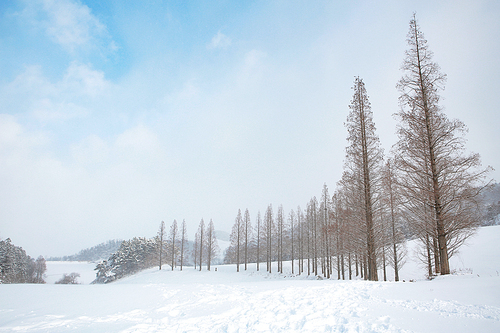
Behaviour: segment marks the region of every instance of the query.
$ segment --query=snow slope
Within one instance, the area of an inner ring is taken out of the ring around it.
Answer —
[[[412,253],[401,274],[405,282],[381,282],[321,280],[306,276],[294,277],[289,274],[264,273],[265,264],[258,273],[254,263],[247,272],[236,273],[235,266],[217,266],[217,271],[196,271],[191,267],[176,271],[151,269],[107,285],[0,285],[0,332],[206,332],[472,332],[500,332],[500,226],[482,228],[458,256],[452,257],[452,266],[458,273],[429,281],[424,279],[425,271],[414,261]]]

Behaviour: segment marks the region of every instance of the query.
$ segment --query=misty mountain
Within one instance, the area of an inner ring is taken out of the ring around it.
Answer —
[[[84,249],[76,254],[67,256],[59,257],[51,257],[46,260],[51,261],[98,261],[106,259],[112,254],[117,251],[123,241],[124,240],[110,240],[104,243],[99,244],[90,248]]]
[[[482,194],[483,206],[483,217],[482,224],[483,226],[500,225],[500,183],[495,183]]]
[[[217,240],[226,241],[230,241],[230,234],[228,232],[220,230],[215,230],[215,235],[217,239]]]

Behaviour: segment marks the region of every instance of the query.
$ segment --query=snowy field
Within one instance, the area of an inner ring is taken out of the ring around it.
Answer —
[[[319,280],[303,276],[293,277],[289,274],[266,274],[264,264],[257,273],[253,264],[247,272],[236,273],[235,266],[217,266],[217,271],[195,271],[191,266],[182,271],[170,271],[166,265],[163,270],[152,269],[107,285],[53,285],[64,273],[79,272],[83,283],[89,283],[93,276],[94,263],[48,263],[48,285],[0,285],[0,332],[278,332],[500,332],[500,226],[482,228],[463,250],[451,260],[455,274],[425,281],[425,270],[416,263],[410,249],[407,263],[400,274],[406,282],[382,282]]]

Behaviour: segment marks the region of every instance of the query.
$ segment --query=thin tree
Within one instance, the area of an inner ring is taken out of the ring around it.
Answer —
[[[249,239],[250,235],[251,237],[251,226],[250,215],[248,209],[246,209],[244,215],[243,223],[244,227],[245,244],[244,251],[244,265],[246,271],[247,269],[248,259]]]
[[[256,226],[257,230],[257,238],[256,253],[257,271],[259,271],[260,263],[260,251],[261,227],[261,216],[260,211],[258,211],[257,216]]]
[[[214,225],[212,219],[211,219],[207,228],[206,234],[207,264],[207,270],[210,271],[211,269],[211,263],[213,259],[217,254],[219,250],[215,233]]]
[[[199,251],[199,269],[201,272],[202,268],[203,250],[204,246],[204,232],[205,226],[203,218],[202,218],[200,222],[198,231],[199,237],[199,245],[198,243]]]
[[[171,251],[171,266],[172,270],[174,270],[175,264],[175,256],[177,249],[176,250],[177,237],[177,233],[178,229],[176,220],[174,219],[170,229]]]
[[[438,65],[432,61],[433,54],[430,50],[414,14],[411,20],[407,40],[409,46],[402,67],[404,74],[397,84],[401,109],[397,116],[399,120],[397,131],[399,140],[396,146],[398,153],[397,166],[406,182],[401,182],[408,200],[418,200],[428,203],[433,211],[434,225],[438,248],[440,272],[444,274],[450,274],[449,257],[477,228],[477,206],[478,195],[485,187],[481,185],[489,168],[477,171],[481,164],[478,154],[465,155],[465,140],[462,135],[467,131],[465,126],[460,120],[449,120],[439,105],[439,91],[445,88],[446,75],[441,73]],[[419,186],[415,181],[421,183],[427,179],[430,187]]]
[[[232,231],[230,236],[231,246],[235,249],[236,253],[236,264],[237,272],[239,272],[240,258],[240,250],[243,222],[241,213],[241,209],[239,209],[233,225]]]
[[[294,210],[292,209],[289,214],[290,235],[291,237],[291,273],[294,274],[294,266],[295,252],[295,248],[294,244],[296,240],[294,236],[294,231],[296,234],[296,218]]]
[[[183,268],[184,254],[185,244],[187,241],[187,229],[185,220],[184,219],[182,224],[181,231],[181,241],[180,266],[180,267],[181,272]]]
[[[298,230],[299,258],[298,257],[299,263],[299,276],[302,272],[303,274],[304,266],[304,224],[303,220],[304,220],[302,211],[299,205],[297,208],[297,222]]]
[[[199,230],[195,233],[195,237],[193,246],[193,250],[192,255],[193,253],[194,268],[196,271],[197,267],[198,260],[199,244],[199,238],[200,240]]]
[[[159,270],[161,270],[162,266],[162,257],[164,244],[165,232],[165,225],[164,221],[161,221],[158,233],[158,239],[159,259]]]
[[[375,205],[377,198],[377,187],[379,183],[379,171],[383,157],[378,137],[375,133],[375,125],[373,121],[373,115],[364,82],[359,77],[355,77],[353,89],[354,91],[353,98],[349,106],[350,111],[346,124],[349,133],[348,138],[349,145],[346,149],[346,166],[351,171],[355,181],[361,191],[361,196],[363,207],[363,222],[366,228],[366,252],[367,260],[368,280],[374,281],[378,281],[376,252],[377,247],[376,232],[374,214]]]
[[[390,158],[386,163],[383,169],[382,184],[383,185],[384,201],[385,206],[388,207],[389,233],[390,253],[391,255],[388,260],[394,269],[395,281],[399,281],[399,271],[403,264],[406,253],[405,238],[401,229],[401,193],[397,185],[397,181],[395,171],[393,166],[393,162]]]
[[[321,232],[323,239],[323,248],[324,254],[323,252],[324,262],[324,276],[329,279],[330,278],[331,266],[330,243],[329,231],[330,229],[329,212],[331,204],[330,201],[328,189],[326,182],[323,187],[322,196],[322,202],[321,206],[322,214],[322,225]],[[342,254],[342,262],[343,260],[343,252]]]
[[[266,212],[264,220],[265,220],[266,234],[266,260],[267,270],[270,274],[272,271],[272,242],[274,225],[272,205],[270,204],[267,209]]]
[[[282,205],[280,205],[277,212],[276,217],[276,222],[278,230],[277,250],[278,258],[278,271],[279,273],[283,273],[283,247],[284,225],[284,216],[283,209]]]

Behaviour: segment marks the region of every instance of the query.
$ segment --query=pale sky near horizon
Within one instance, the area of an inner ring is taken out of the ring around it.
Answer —
[[[413,11],[441,69],[448,77],[441,104],[449,117],[461,119],[468,127],[467,151],[480,153],[483,163],[496,169],[489,176],[500,182],[499,130],[500,110],[496,101],[500,87],[500,1],[188,1],[101,1],[37,0],[33,1],[0,1],[0,239],[9,238],[33,257],[69,255],[110,239],[154,236],[162,219],[168,224],[186,219],[191,240],[201,219],[214,221],[215,228],[229,232],[239,209],[249,208],[253,224],[258,210],[262,215],[270,202],[275,210],[281,203],[286,213],[300,205],[304,209],[311,196],[320,196],[324,182],[332,194],[342,172],[347,133],[345,125],[355,75],[364,78],[379,136],[387,155],[396,140],[394,113],[398,111],[398,93],[395,86],[402,74],[400,67],[407,47],[406,36]]]

